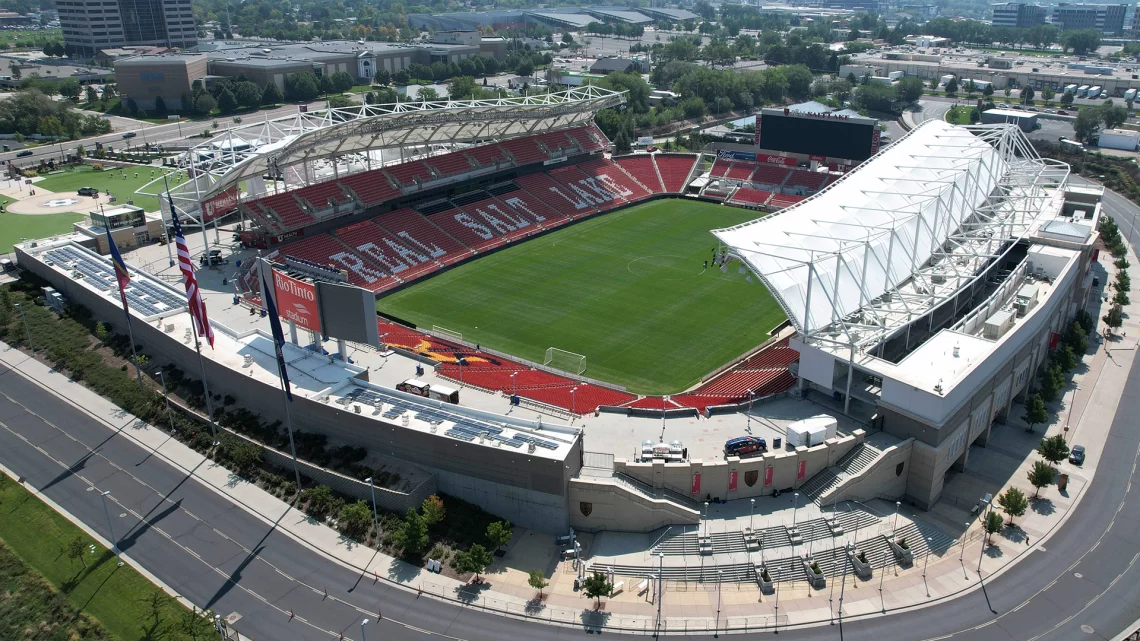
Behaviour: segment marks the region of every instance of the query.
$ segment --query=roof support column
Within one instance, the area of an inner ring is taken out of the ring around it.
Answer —
[[[810,304],[811,300],[814,271],[814,263],[808,263],[808,283],[805,297],[803,322],[803,326],[802,330],[805,335],[811,332],[810,321]]]

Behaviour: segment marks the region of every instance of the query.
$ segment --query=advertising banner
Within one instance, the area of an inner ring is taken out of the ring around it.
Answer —
[[[316,289],[314,284],[301,281],[274,270],[273,277],[277,298],[278,311],[281,317],[293,321],[302,328],[317,332],[321,330],[318,310]]]
[[[795,158],[773,155],[769,155],[767,156],[761,156],[756,159],[760,162],[786,166],[796,166],[797,162]]]
[[[760,142],[761,116],[758,114],[756,117],[754,132],[754,145],[759,146]]]
[[[809,155],[809,160],[820,162],[826,162],[826,156],[818,155]]]
[[[764,483],[764,487],[768,487],[772,486],[773,482],[773,467],[769,466],[765,470]]]
[[[717,149],[717,157],[721,159],[728,160],[753,161],[757,161],[757,154],[750,152],[745,152],[722,149]]]
[[[225,214],[237,206],[239,199],[239,189],[236,185],[207,200],[202,203],[202,213],[205,221],[209,221]]]
[[[802,480],[805,478],[806,470],[806,461],[802,460],[799,463],[797,474],[797,480]]]
[[[880,138],[881,132],[878,127],[875,127],[872,134],[871,149],[871,156],[877,153],[879,149],[880,145]]]
[[[694,473],[692,478],[691,493],[695,495],[700,493],[700,473]]]
[[[738,471],[734,470],[730,472],[729,481],[729,491],[733,491],[737,490],[738,478]]]

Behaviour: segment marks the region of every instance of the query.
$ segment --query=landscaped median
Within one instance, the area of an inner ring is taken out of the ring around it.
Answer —
[[[129,565],[118,567],[114,554],[12,479],[0,472],[0,639],[118,639],[124,641],[161,638],[167,641],[203,639],[213,634],[213,626],[208,617],[196,616]]]

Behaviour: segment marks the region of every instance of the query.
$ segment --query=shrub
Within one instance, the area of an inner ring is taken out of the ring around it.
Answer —
[[[338,519],[338,528],[344,535],[354,539],[359,540],[367,534],[372,524],[373,519],[371,509],[365,501],[359,501],[345,506],[339,512]]]
[[[899,540],[897,544],[901,549],[905,550],[909,550],[909,547],[905,538]]]
[[[329,513],[333,505],[334,497],[330,487],[323,485],[318,486],[304,490],[301,495],[302,501],[307,503],[306,512],[310,515],[319,520],[323,520]]]
[[[815,574],[822,574],[820,567],[819,568],[818,563],[813,561],[810,567],[812,572]]]

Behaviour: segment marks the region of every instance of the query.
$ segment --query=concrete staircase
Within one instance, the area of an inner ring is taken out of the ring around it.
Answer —
[[[881,455],[883,451],[866,443],[862,443],[857,445],[834,465],[819,472],[800,487],[799,491],[812,501],[818,503],[818,498],[840,484],[843,480],[857,474],[868,467]]]
[[[742,563],[717,565],[709,561],[702,565],[676,566],[665,566],[661,568],[655,565],[636,566],[601,563],[592,563],[588,569],[589,573],[595,572],[612,573],[617,576],[628,577],[641,577],[656,576],[660,571],[667,581],[680,581],[714,583],[718,580],[718,570],[724,573],[719,575],[722,582],[755,582],[756,578],[755,567],[750,563]]]

